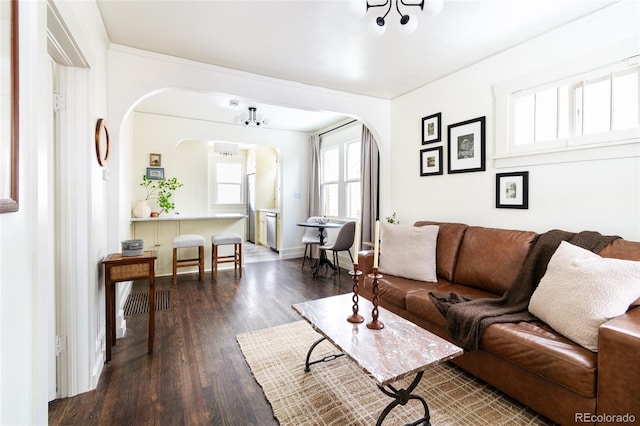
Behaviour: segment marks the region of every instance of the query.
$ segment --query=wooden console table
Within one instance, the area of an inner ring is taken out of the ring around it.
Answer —
[[[115,313],[115,290],[117,282],[128,281],[139,279],[149,279],[149,317],[148,352],[150,355],[153,351],[153,343],[155,327],[155,268],[156,252],[152,250],[150,251],[144,251],[142,255],[137,256],[125,257],[120,253],[108,254],[102,262],[105,270],[105,304],[106,326],[106,362],[111,361],[111,355],[112,347],[116,342]]]

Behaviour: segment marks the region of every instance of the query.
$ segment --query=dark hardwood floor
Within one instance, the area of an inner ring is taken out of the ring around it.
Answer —
[[[156,279],[157,290],[170,289],[170,309],[157,311],[154,353],[147,355],[147,314],[127,316],[127,335],[113,347],[112,361],[105,365],[96,390],[73,397],[52,401],[49,405],[49,425],[277,425],[270,406],[252,375],[236,342],[236,334],[300,320],[290,305],[298,302],[350,292],[352,283],[348,274],[343,269],[340,279],[337,273],[322,270],[317,279],[312,277],[308,264],[301,272],[301,259],[246,264],[241,280],[233,271],[220,271],[216,281],[207,272],[205,282],[199,282],[196,274],[180,275],[177,286],[172,286],[170,276]],[[135,283],[134,292],[147,289],[146,282]]]

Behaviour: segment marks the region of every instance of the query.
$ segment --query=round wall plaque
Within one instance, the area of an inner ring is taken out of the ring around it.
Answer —
[[[109,135],[105,120],[101,118],[97,121],[95,133],[95,144],[96,150],[97,160],[100,166],[104,167],[108,159],[110,146],[109,139]]]

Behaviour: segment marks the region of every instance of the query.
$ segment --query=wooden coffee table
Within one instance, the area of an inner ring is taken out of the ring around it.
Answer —
[[[321,362],[326,362],[345,355],[353,361],[377,382],[379,390],[393,399],[378,417],[377,425],[381,425],[388,413],[398,405],[404,405],[411,400],[417,400],[422,403],[425,416],[410,425],[430,424],[430,416],[427,403],[421,396],[412,393],[422,378],[425,369],[432,365],[444,362],[462,354],[462,349],[391,312],[383,308],[379,308],[379,318],[386,326],[381,330],[371,330],[366,327],[366,322],[370,321],[373,305],[367,300],[361,298],[359,302],[360,314],[365,317],[365,323],[353,324],[345,320],[352,310],[352,293],[296,304],[291,307],[312,326],[322,337],[311,346],[306,358],[305,371],[309,371],[311,365]],[[331,342],[341,353],[312,361],[311,356],[314,349],[323,339]],[[410,376],[415,376],[411,384],[405,389],[396,389],[392,383]]]

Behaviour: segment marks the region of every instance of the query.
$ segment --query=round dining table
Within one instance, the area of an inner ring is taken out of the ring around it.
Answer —
[[[319,247],[325,244],[324,237],[324,230],[334,228],[340,228],[344,225],[342,223],[330,222],[323,223],[317,222],[301,222],[296,224],[298,226],[305,227],[318,228],[319,243]],[[320,249],[319,257],[313,265],[312,263],[313,276],[316,276],[321,266],[325,265],[330,267],[334,270],[336,269],[332,262],[328,258],[324,249]]]

